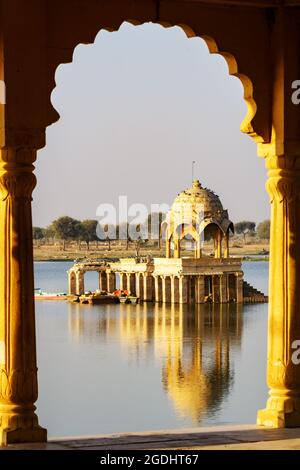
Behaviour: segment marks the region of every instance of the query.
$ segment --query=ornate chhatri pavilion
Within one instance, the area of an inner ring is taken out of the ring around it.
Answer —
[[[87,271],[94,271],[99,272],[99,289],[112,292],[117,286],[116,276],[120,277],[118,285],[121,290],[127,290],[136,295],[143,301],[150,301],[177,304],[190,304],[210,302],[217,303],[226,303],[231,302],[242,303],[246,293],[246,300],[266,301],[265,296],[244,283],[240,258],[229,258],[229,233],[234,230],[233,223],[229,220],[228,211],[224,209],[218,196],[212,191],[202,187],[199,181],[195,180],[190,188],[180,193],[176,198],[166,218],[164,230],[166,234],[166,258],[137,258],[121,259],[117,262],[107,263],[78,263],[69,272],[69,295],[79,295],[84,294],[84,276]],[[202,250],[205,240],[213,240],[214,248],[213,254],[204,256]],[[182,256],[184,248],[189,256]]]
[[[218,196],[212,191],[206,188],[203,188],[198,180],[194,180],[192,187],[180,193],[176,198],[170,211],[167,216],[166,228],[167,250],[166,254],[167,258],[173,257],[180,258],[181,254],[181,242],[184,240],[192,240],[194,247],[194,258],[202,258],[201,242],[206,238],[212,238],[215,243],[215,258],[222,258],[222,241],[225,240],[225,246],[224,257],[229,258],[229,231],[234,231],[233,223],[228,219],[228,211],[224,209]]]

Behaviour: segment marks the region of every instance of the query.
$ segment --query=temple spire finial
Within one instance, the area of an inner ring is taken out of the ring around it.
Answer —
[[[192,183],[193,183],[195,179],[195,174],[194,176],[195,170],[194,172],[195,168],[196,161],[192,161]]]
[[[197,162],[196,161],[192,161],[192,190],[197,191],[202,188],[202,187],[199,180],[195,177],[195,166]]]

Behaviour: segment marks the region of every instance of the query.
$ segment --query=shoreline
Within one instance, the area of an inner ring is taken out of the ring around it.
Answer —
[[[258,262],[262,261],[265,262],[269,262],[269,256],[265,256],[253,255],[246,255],[242,256],[232,256],[233,258],[236,257],[240,257],[242,260],[242,262]],[[53,258],[49,257],[44,259],[44,258],[35,257],[34,260],[35,263],[48,262],[69,262],[74,263],[75,261],[73,257],[63,258]],[[132,256],[124,256],[124,258],[130,257]],[[102,257],[97,258],[101,260]],[[102,256],[104,257],[102,258],[108,258],[106,257]]]

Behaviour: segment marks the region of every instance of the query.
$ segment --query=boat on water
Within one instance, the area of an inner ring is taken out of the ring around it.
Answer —
[[[105,291],[100,291],[98,290],[94,292],[89,291],[82,295],[77,295],[67,296],[67,299],[72,302],[78,302],[81,304],[99,305],[104,304],[114,304],[118,303],[131,304],[139,304],[139,297],[131,295],[130,291],[123,291],[119,290],[112,292],[114,293],[109,293]]]
[[[36,288],[34,291],[34,299],[37,300],[67,300],[67,294],[65,293],[55,293],[43,292],[41,288]]]
[[[120,297],[119,299],[120,303],[129,304],[138,304],[139,302],[139,298],[134,296],[128,296],[126,297]]]
[[[119,299],[115,296],[112,294],[92,294],[88,299],[88,303],[91,305],[108,304],[112,304],[119,303]]]
[[[79,298],[79,302],[82,304],[88,304],[92,305],[107,304],[118,303],[119,301],[118,297],[116,295],[112,294],[102,291],[97,291],[95,292],[88,292],[83,295],[82,294]]]
[[[131,295],[129,291],[121,291],[119,290],[114,292],[114,293],[118,298],[120,303],[127,304],[138,304],[139,302],[139,297]]]

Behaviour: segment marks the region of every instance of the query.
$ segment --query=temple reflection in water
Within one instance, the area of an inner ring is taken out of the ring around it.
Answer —
[[[173,305],[143,304],[135,306],[125,305],[108,305],[103,308],[91,308],[77,304],[69,304],[69,327],[72,338],[78,341],[108,342],[117,341],[122,349],[122,359],[130,362],[134,361],[141,363],[153,358],[161,368],[161,382],[166,394],[172,401],[177,412],[181,417],[190,419],[197,425],[207,413],[211,415],[218,410],[230,392],[234,379],[234,371],[230,356],[233,349],[240,348],[243,328],[241,306],[237,304],[213,304],[189,306],[185,305]]]

